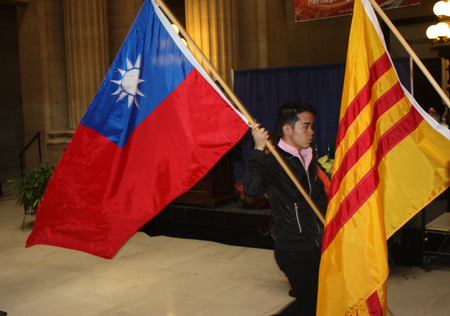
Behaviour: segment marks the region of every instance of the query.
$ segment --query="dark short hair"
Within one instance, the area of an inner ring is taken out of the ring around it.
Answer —
[[[280,104],[277,110],[276,117],[278,131],[284,136],[283,127],[287,124],[294,128],[296,123],[299,119],[298,114],[304,112],[309,112],[316,116],[316,110],[309,104],[303,101],[297,100],[287,100]]]
[[[441,102],[432,102],[428,105],[427,112],[432,108],[442,117],[444,115],[446,106]]]

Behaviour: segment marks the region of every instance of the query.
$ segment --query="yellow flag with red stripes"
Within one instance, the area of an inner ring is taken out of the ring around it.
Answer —
[[[370,315],[386,315],[387,308],[386,281],[389,273],[386,241],[395,232],[450,185],[450,131],[437,123],[423,110],[400,83],[387,50],[382,33],[374,12],[368,0],[355,0],[353,18],[351,27],[336,149],[322,249],[322,257],[320,269],[317,316]]]

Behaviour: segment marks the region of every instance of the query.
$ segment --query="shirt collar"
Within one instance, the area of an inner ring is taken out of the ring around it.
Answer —
[[[299,158],[302,162],[304,165],[307,171],[312,160],[313,152],[312,148],[310,146],[309,148],[300,150],[299,154],[298,150],[288,144],[281,138],[279,141],[278,146],[285,151],[290,154]]]

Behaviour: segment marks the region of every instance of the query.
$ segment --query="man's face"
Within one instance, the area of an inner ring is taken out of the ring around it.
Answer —
[[[284,130],[285,137],[283,139],[291,146],[295,148],[299,151],[303,149],[309,148],[311,143],[313,139],[314,129],[314,122],[315,116],[310,112],[304,112],[297,114],[299,119],[296,123],[293,130],[289,125],[285,125],[286,130]]]
[[[440,116],[435,109],[431,108],[428,110],[428,114],[432,117],[438,122],[440,122]]]

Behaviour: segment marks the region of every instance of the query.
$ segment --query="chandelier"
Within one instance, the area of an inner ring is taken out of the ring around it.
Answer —
[[[427,29],[426,33],[427,37],[435,42],[445,42],[449,41],[450,37],[450,29],[449,25],[450,21],[450,2],[443,1],[439,1],[434,5],[433,10],[434,14],[437,16],[440,22],[436,25],[432,25]]]

